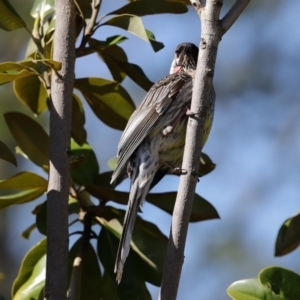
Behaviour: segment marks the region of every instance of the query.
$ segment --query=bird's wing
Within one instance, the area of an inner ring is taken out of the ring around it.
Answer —
[[[146,95],[141,104],[132,115],[128,122],[126,127],[121,137],[118,148],[118,164],[113,174],[111,182],[114,182],[121,172],[132,154],[149,133],[159,118],[168,108],[177,95],[180,90],[187,80],[193,80],[190,76],[183,74],[172,74],[157,82],[149,91]]]

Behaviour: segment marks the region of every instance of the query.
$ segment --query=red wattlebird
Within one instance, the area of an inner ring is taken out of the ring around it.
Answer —
[[[153,85],[139,106],[131,116],[121,137],[118,148],[118,163],[110,182],[114,182],[126,169],[131,181],[131,186],[128,205],[124,220],[123,230],[119,245],[115,266],[116,277],[118,284],[121,280],[124,264],[129,252],[132,233],[139,208],[142,207],[145,198],[150,189],[168,173],[175,172],[181,173],[181,169],[186,130],[193,89],[195,71],[197,66],[198,48],[192,43],[182,43],[176,48],[174,58],[171,67],[170,74]],[[211,127],[213,117],[215,94],[212,88],[210,106],[206,108],[206,117],[203,121],[204,135],[203,146],[206,141]]]

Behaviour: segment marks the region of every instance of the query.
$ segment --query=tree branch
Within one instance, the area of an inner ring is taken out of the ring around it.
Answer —
[[[62,62],[62,69],[58,72],[52,72],[50,108],[50,157],[49,180],[47,195],[48,200],[47,205],[47,251],[46,280],[45,299],[50,300],[65,300],[67,295],[67,290],[68,272],[67,268],[68,260],[68,200],[70,184],[70,164],[68,154],[69,150],[71,126],[71,110],[74,79],[75,47],[75,13],[73,0],[61,0],[55,2],[56,16],[56,28],[54,38],[54,60]]]
[[[221,22],[221,24],[223,35],[228,31],[228,30],[234,23],[238,18],[243,11],[249,3],[252,0],[236,0],[236,1],[231,8],[227,13],[222,19],[220,22]]]
[[[198,61],[193,90],[193,94],[191,106],[191,111],[198,113],[189,118],[186,134],[186,138],[182,168],[187,171],[187,174],[180,177],[179,187],[173,214],[172,222],[161,287],[159,298],[161,300],[174,300],[176,299],[183,261],[184,261],[184,251],[187,232],[197,181],[197,174],[195,170],[199,170],[199,161],[203,145],[204,127],[208,109],[211,105],[211,97],[212,85],[218,46],[223,34],[223,28],[220,26],[219,15],[224,0],[206,0],[206,5],[203,7],[200,0],[190,0],[201,19],[201,41],[199,47],[199,52]]]

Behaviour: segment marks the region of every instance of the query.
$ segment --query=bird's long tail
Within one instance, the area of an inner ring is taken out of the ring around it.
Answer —
[[[123,269],[126,259],[129,253],[130,247],[130,242],[132,237],[132,233],[135,223],[139,207],[141,207],[143,203],[144,199],[148,192],[150,184],[153,178],[141,186],[139,175],[134,181],[131,188],[129,199],[123,225],[123,229],[117,253],[114,271],[116,274],[116,280],[119,285],[122,277]]]

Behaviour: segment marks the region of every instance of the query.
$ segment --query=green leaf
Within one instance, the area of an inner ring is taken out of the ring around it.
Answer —
[[[197,194],[195,194],[190,221],[190,222],[194,222],[208,220],[212,219],[219,218],[218,212],[216,210],[209,202]],[[177,192],[168,192],[164,193],[155,194],[151,193],[146,196],[146,200],[154,205],[171,214],[173,213]]]
[[[39,79],[35,74],[34,76],[30,76],[20,79],[14,81],[14,91],[18,99],[23,103],[30,108],[32,112],[38,115],[42,113],[46,109],[47,105],[46,102],[48,97],[47,92],[44,86]]]
[[[46,191],[47,187],[47,182],[45,179],[34,173],[28,172],[22,172],[8,179],[0,181],[0,188],[3,192],[0,198],[0,210],[10,205],[19,204],[31,201],[42,195]]]
[[[32,299],[29,297],[37,298],[42,287],[45,276],[46,243],[46,239],[44,237],[39,243],[29,250],[23,259],[21,265],[18,275],[13,284],[12,291],[13,299],[15,300]]]
[[[298,247],[300,243],[300,212],[299,214],[286,220],[281,227],[278,233],[275,248],[275,256],[281,256],[291,252],[292,251]]]
[[[55,11],[55,4],[54,0],[35,0],[35,1],[30,13],[33,18],[38,18],[39,16],[42,20],[46,17],[51,14]]]
[[[14,138],[21,149],[28,157],[29,159],[37,165],[42,167],[49,164],[49,137],[40,124],[34,120],[27,116],[21,113],[12,112],[10,113],[5,113],[4,116],[7,124]]]
[[[92,39],[90,41],[90,46],[94,47],[99,48],[97,52],[106,64],[112,74],[113,78],[118,82],[122,82],[125,76],[125,74],[129,76],[134,82],[147,91],[150,89],[153,84],[147,77],[141,68],[137,65],[128,62],[127,56],[123,49],[116,45],[113,45],[109,47],[103,47],[103,42]]]
[[[20,28],[25,28],[26,26],[25,22],[23,20],[17,13],[11,5],[8,0],[0,0],[0,28],[5,29],[3,30],[9,31],[14,30]]]
[[[143,25],[141,18],[135,15],[129,14],[123,14],[112,18],[108,20],[104,23],[101,25],[109,25],[121,28],[139,37],[149,43],[150,43],[154,51],[156,52],[160,50],[164,47],[163,43],[159,42],[157,42],[154,38],[154,34],[149,31],[146,30]]]
[[[235,282],[228,287],[227,292],[230,297],[235,300],[280,300],[278,299],[284,300],[284,299],[273,294],[271,290],[263,286],[262,286],[258,280],[254,278],[255,279],[248,279],[242,280]]]
[[[75,295],[77,295],[78,299],[99,300],[101,297],[101,292],[102,288],[101,283],[102,278],[97,255],[92,245],[88,242],[84,244],[83,240],[81,237],[73,246],[70,251],[69,256],[69,261],[72,265],[72,273],[70,287],[74,289]],[[80,261],[79,265],[73,266],[73,263],[76,257],[81,257],[82,260]]]
[[[15,157],[11,150],[1,141],[0,142],[0,159],[6,160],[6,161],[11,163],[17,167],[17,162]]]
[[[98,118],[106,124],[111,127],[116,129],[123,130],[125,127],[129,118],[133,112],[135,108],[134,104],[131,98],[124,88],[116,82],[100,78],[84,78],[80,79],[75,79],[75,88],[81,91],[90,106]]]
[[[292,271],[290,270],[279,267],[267,267],[260,272],[258,276],[261,284],[272,291],[272,293],[278,295],[278,299],[300,299],[300,276]]]
[[[14,80],[21,79],[26,77],[31,76],[36,74],[35,69],[36,68],[30,68],[20,63],[4,62],[6,63],[0,63],[0,85]],[[32,67],[34,67],[34,65],[32,62]]]
[[[206,175],[215,169],[216,166],[212,161],[207,154],[203,153],[201,153],[200,161],[199,172],[199,176],[201,177]]]
[[[75,160],[76,158],[80,159],[79,164],[71,168],[71,174],[72,178],[76,183],[84,185],[90,183],[94,183],[99,172],[99,167],[97,159],[93,150],[91,146],[86,143],[81,146],[79,145],[72,139],[71,142],[71,155]]]
[[[113,172],[109,171],[111,172],[106,172],[99,174],[98,175],[96,179],[95,184],[103,187],[112,188],[111,184],[110,183],[112,175]]]
[[[83,15],[84,19],[90,19],[90,18],[92,14],[92,7],[91,0],[76,0],[76,6],[78,10],[78,5],[80,10]]]
[[[124,269],[124,271],[121,283],[117,286],[116,286],[119,298],[122,299],[137,299],[150,300],[151,298],[144,282],[143,277],[145,273],[143,261],[140,258],[134,251],[130,251]],[[117,249],[118,247],[119,239],[114,236],[106,227],[102,227],[102,229],[99,235],[97,247],[99,257],[103,265],[105,270],[111,279],[111,280],[115,282],[114,266]]]
[[[170,13],[177,14],[186,13],[188,10],[186,6],[178,1],[155,0],[142,0],[140,1],[133,1],[126,5],[108,14],[111,14],[109,15],[116,14],[118,15],[123,14],[131,14],[139,16],[143,16],[148,15],[164,13]]]
[[[118,300],[119,300],[119,298],[117,292],[117,287],[115,283],[106,272],[104,272],[101,282],[101,299]]]
[[[72,111],[71,135],[76,142],[77,144],[82,145],[86,142],[87,136],[87,135],[86,131],[84,127],[85,121],[85,116],[84,111],[81,100],[80,99],[76,94],[73,94]]]

